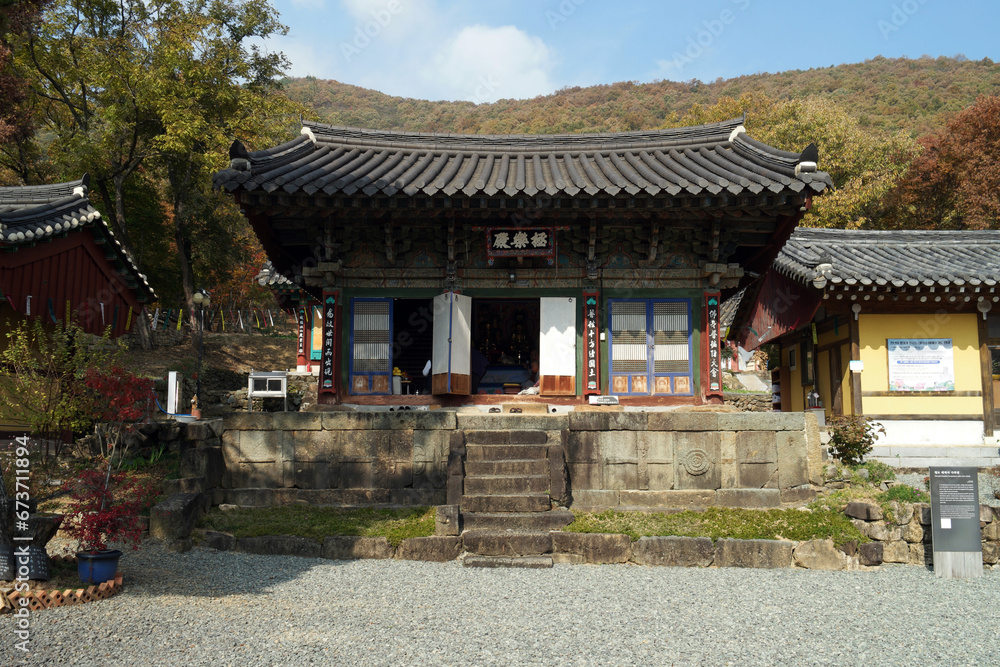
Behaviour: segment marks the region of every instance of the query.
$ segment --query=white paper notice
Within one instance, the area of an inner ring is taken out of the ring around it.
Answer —
[[[952,519],[947,517],[942,517],[940,521],[941,521],[941,529],[951,529],[952,525]]]

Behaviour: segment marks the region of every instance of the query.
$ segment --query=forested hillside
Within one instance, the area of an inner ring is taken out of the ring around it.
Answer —
[[[749,94],[762,94],[777,101],[819,98],[833,102],[856,119],[860,127],[888,131],[902,130],[915,137],[939,130],[952,115],[974,103],[978,96],[1000,94],[1000,64],[956,58],[885,59],[880,57],[862,63],[823,68],[751,75],[709,83],[660,81],[646,84],[626,82],[580,88],[570,88],[529,100],[501,100],[495,103],[476,105],[470,102],[435,102],[395,97],[354,86],[312,78],[286,79],[285,90],[291,98],[314,109],[317,119],[339,125],[387,129],[473,133],[549,133],[623,131],[676,125],[693,105],[712,105],[725,97],[737,98]]]

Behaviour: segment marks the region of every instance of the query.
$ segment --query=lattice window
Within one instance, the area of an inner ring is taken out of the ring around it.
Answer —
[[[662,302],[658,301],[653,304],[654,373],[684,373],[688,371],[690,350],[688,340],[689,325],[688,306],[687,302]]]
[[[648,366],[647,329],[647,307],[645,301],[612,301],[610,305],[611,351],[611,373],[634,373],[647,371]]]
[[[356,393],[387,393],[388,379],[391,373],[391,317],[392,303],[390,299],[353,299],[352,303],[351,360],[352,390]]]

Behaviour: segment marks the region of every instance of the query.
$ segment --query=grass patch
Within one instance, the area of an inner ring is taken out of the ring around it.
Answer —
[[[575,512],[575,519],[565,530],[570,532],[591,533],[624,533],[634,541],[644,536],[676,536],[747,539],[785,539],[799,541],[832,538],[837,546],[856,539],[859,543],[868,541],[842,512],[829,508],[818,508],[810,511],[794,509],[751,510],[734,508],[713,508],[702,511],[685,511],[667,514],[661,513],[608,511],[597,513]]]
[[[214,509],[201,518],[199,525],[206,529],[228,533],[236,537],[253,537],[271,535],[290,535],[322,540],[325,536],[336,535],[375,537],[386,537],[395,549],[406,538],[432,536],[435,530],[435,509],[426,507],[404,508],[363,508],[349,509],[303,505],[291,505],[265,508],[244,508],[226,511]]]
[[[886,491],[879,494],[877,499],[881,503],[887,503],[893,501],[905,503],[930,503],[930,497],[928,493],[917,489],[908,485],[903,484],[891,487]]]

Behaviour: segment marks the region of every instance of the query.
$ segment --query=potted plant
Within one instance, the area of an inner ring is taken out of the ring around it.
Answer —
[[[80,579],[85,583],[101,583],[114,578],[122,551],[108,547],[113,544],[131,547],[137,551],[142,531],[141,513],[151,505],[157,493],[151,484],[141,482],[133,476],[121,471],[113,472],[109,459],[106,472],[94,468],[84,469],[65,483],[73,499],[67,509],[67,532],[78,540],[77,562]]]

